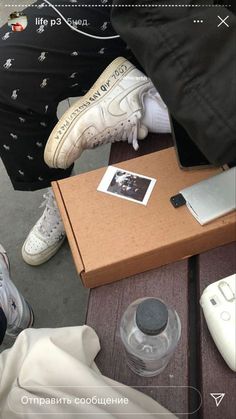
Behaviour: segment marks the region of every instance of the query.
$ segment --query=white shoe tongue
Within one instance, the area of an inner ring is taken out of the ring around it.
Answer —
[[[138,138],[139,140],[143,140],[148,134],[148,130],[146,126],[142,125],[140,125],[140,127],[138,129]]]

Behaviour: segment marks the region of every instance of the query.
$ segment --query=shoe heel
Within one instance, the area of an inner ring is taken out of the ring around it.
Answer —
[[[28,326],[25,328],[31,328],[34,324],[35,318],[33,310],[30,304],[26,301],[26,303],[29,309],[30,316],[30,320]]]
[[[17,326],[13,326],[9,329],[7,329],[6,334],[11,337],[15,339],[16,339],[19,334],[24,330],[33,326],[34,320],[34,313],[31,307],[27,301],[22,298],[24,297],[21,298],[24,300],[22,300],[24,316],[21,323]],[[27,323],[26,321],[27,319]]]

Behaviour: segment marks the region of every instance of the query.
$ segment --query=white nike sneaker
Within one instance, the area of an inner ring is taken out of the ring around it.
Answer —
[[[45,206],[45,209],[42,215],[30,232],[23,245],[22,250],[22,256],[25,262],[34,266],[42,264],[51,258],[58,250],[61,246],[65,238],[65,232],[63,224],[52,190],[50,188],[47,193],[42,196],[46,199],[45,200],[40,207]]]
[[[144,113],[143,104],[143,98],[154,87],[151,81],[131,63],[122,57],[118,57],[108,66],[85,96],[81,98],[67,110],[55,127],[52,132],[45,147],[44,158],[47,165],[51,167],[66,169],[77,159],[85,149],[91,149],[105,143],[120,141],[127,141],[133,144],[134,150],[138,149],[138,139],[144,139],[148,133],[148,129],[141,122]]]
[[[9,269],[9,261],[6,252],[0,244],[0,305],[6,317],[7,321],[7,327],[6,334],[15,337],[24,329],[32,326],[34,319],[33,311],[23,297],[19,292],[16,287],[13,283],[10,278]]]

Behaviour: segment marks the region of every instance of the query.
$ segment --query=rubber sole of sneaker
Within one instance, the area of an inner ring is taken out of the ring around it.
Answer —
[[[33,310],[30,304],[26,301],[27,304],[29,308],[30,314],[30,320],[28,325],[27,328],[31,328],[34,324],[34,321],[35,319]]]
[[[29,303],[25,300],[26,303],[29,309],[30,317],[29,323],[28,324],[25,329],[31,328],[33,326],[35,318],[34,317],[34,313],[32,309],[32,308]],[[10,333],[6,331],[6,335],[14,339],[16,339],[19,334],[19,333],[16,334]]]
[[[54,256],[60,248],[64,242],[66,237],[65,237],[59,241],[56,245],[57,246],[52,246],[45,251],[40,254],[36,255],[33,256],[28,254],[25,250],[25,245],[27,240],[27,238],[22,247],[22,257],[25,262],[29,265],[34,266],[38,266],[46,262]]]
[[[3,256],[6,264],[8,268],[9,271],[10,269],[10,264],[6,251],[2,245],[0,243],[0,254],[1,252]]]
[[[123,57],[118,57],[106,68],[88,92],[65,112],[65,113],[54,128],[47,142],[44,153],[44,160],[49,167],[56,168],[60,167],[60,168],[65,169],[69,167],[71,163],[67,163],[66,157],[64,164],[58,165],[58,159],[63,145],[80,116],[88,110],[97,105],[110,91],[120,80],[126,74],[130,71],[135,68],[133,64]],[[84,149],[82,144],[76,144],[78,158],[82,153]]]

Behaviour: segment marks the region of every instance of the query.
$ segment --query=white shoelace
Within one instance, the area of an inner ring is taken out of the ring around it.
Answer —
[[[37,225],[38,229],[42,235],[49,237],[53,231],[54,230],[58,229],[60,226],[60,232],[58,232],[58,237],[60,237],[63,233],[62,221],[52,192],[49,190],[48,192],[43,195],[44,200],[40,206],[40,208],[45,207],[45,208],[44,212],[42,216],[39,220]]]
[[[109,128],[102,134],[96,136],[90,140],[91,148],[94,148],[102,144],[119,142],[120,141],[128,141],[133,147],[136,152],[139,148],[138,139],[138,135],[140,127],[140,120],[142,116],[140,111],[138,111],[127,120],[122,122],[118,124],[116,128]]]

